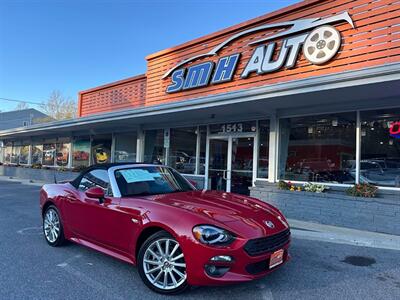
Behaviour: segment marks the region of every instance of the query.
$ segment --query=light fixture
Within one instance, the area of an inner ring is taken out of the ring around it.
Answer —
[[[308,134],[312,134],[313,132],[313,127],[308,127]]]

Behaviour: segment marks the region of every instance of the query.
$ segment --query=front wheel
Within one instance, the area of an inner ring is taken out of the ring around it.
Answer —
[[[54,247],[62,245],[65,241],[62,224],[61,220],[60,215],[57,209],[54,205],[50,205],[46,210],[43,216],[43,232],[46,240],[49,245]]]
[[[183,292],[188,286],[187,282],[186,265],[183,253],[178,242],[168,233],[164,231],[160,231],[149,237],[139,250],[138,261],[137,260],[139,274],[146,285],[155,292],[163,294],[177,294]]]

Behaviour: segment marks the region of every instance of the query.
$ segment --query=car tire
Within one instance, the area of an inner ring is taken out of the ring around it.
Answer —
[[[186,266],[183,253],[177,240],[166,231],[159,231],[148,238],[141,247],[138,254],[137,263],[139,274],[144,283],[152,290],[158,293],[168,295],[183,293],[189,286],[187,283]]]
[[[54,205],[49,205],[51,206],[47,207],[43,215],[43,224],[42,226],[45,239],[48,244],[53,247],[57,247],[62,245],[65,243],[65,239],[64,235],[62,222],[60,214],[58,210]]]

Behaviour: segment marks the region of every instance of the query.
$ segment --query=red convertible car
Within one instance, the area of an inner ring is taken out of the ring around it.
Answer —
[[[50,246],[60,246],[67,240],[86,246],[137,266],[141,278],[150,289],[163,294],[175,294],[181,292],[191,285],[217,285],[243,282],[255,279],[275,270],[289,260],[288,248],[290,241],[290,230],[286,220],[279,210],[268,204],[259,200],[245,196],[222,192],[197,190],[190,182],[173,169],[165,166],[142,164],[119,164],[115,163],[93,166],[84,171],[74,180],[68,183],[43,185],[40,195],[40,206],[42,211],[44,237]]]

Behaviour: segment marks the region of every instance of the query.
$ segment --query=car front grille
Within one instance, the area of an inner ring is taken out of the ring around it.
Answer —
[[[287,229],[279,233],[266,237],[259,238],[250,240],[245,244],[244,249],[247,253],[247,254],[251,256],[255,256],[270,252],[272,252],[281,248],[289,241],[290,237],[290,231],[291,230]]]

